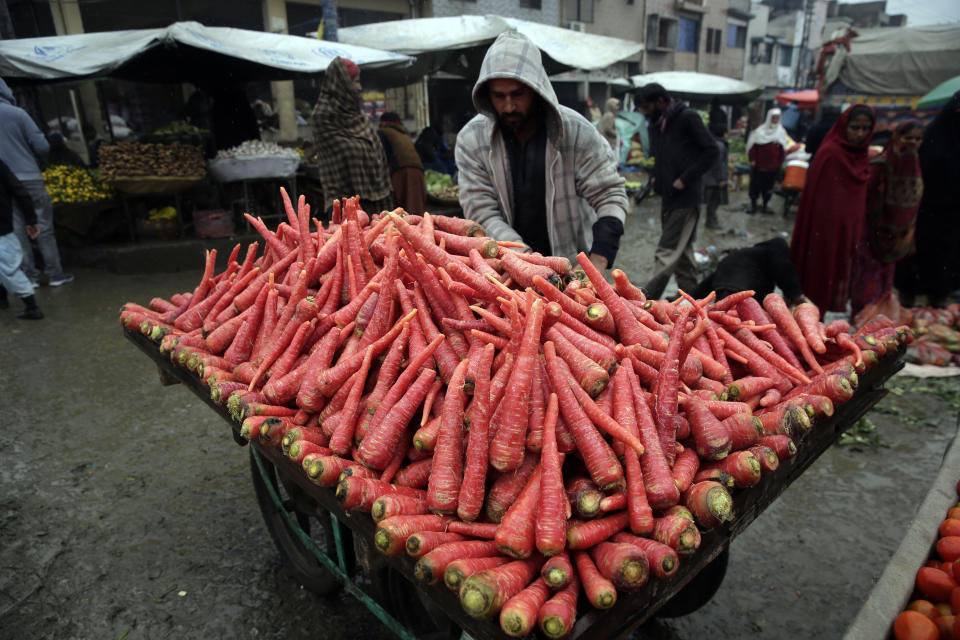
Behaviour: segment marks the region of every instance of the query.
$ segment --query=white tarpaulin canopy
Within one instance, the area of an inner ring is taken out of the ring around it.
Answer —
[[[350,58],[362,68],[409,65],[414,60],[404,54],[343,43],[323,41],[297,36],[223,27],[208,27],[196,22],[177,22],[165,28],[93,33],[0,41],[0,75],[11,84],[65,81],[108,76],[150,82],[210,80],[248,81],[290,79],[323,72],[336,56]]]
[[[729,103],[751,101],[762,93],[762,87],[740,80],[723,76],[696,72],[678,71],[668,71],[632,76],[630,79],[634,87],[639,88],[650,83],[657,83],[664,87],[669,94],[678,98],[695,99],[716,99]]]
[[[858,31],[858,36],[852,39],[850,53],[839,46],[835,65],[832,60],[825,78],[825,87],[837,79],[848,88],[856,92],[877,95],[923,95],[941,83],[960,74],[960,24],[946,24],[911,27],[867,29]]]
[[[463,76],[476,75],[486,50],[499,34],[509,30],[515,30],[529,37],[543,53],[544,65],[550,75],[571,69],[601,69],[641,52],[644,45],[634,41],[573,31],[568,29],[527,21],[491,15],[486,16],[467,15],[456,17],[425,18],[383,22],[338,29],[338,37],[341,42],[365,46],[373,46],[400,53],[416,56],[418,62],[413,68],[421,74],[441,70]]]

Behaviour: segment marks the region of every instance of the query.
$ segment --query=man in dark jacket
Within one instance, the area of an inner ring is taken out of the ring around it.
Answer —
[[[671,275],[676,273],[679,288],[690,290],[697,285],[697,270],[692,250],[701,199],[703,174],[715,163],[719,152],[714,137],[710,134],[697,113],[679,100],[671,99],[662,85],[651,83],[641,88],[637,97],[640,110],[647,120],[652,155],[655,159],[653,171],[654,189],[662,198],[661,212],[662,232],[655,254],[654,272],[646,286],[647,296],[654,300],[662,295]]]
[[[38,234],[36,213],[29,193],[8,167],[0,160],[0,308],[8,308],[7,291],[11,291],[24,302],[26,309],[16,315],[21,319],[42,319],[43,315],[35,302],[33,286],[21,268],[23,256],[19,240],[13,230],[13,203],[16,202],[24,218],[26,232],[31,239],[36,238]]]

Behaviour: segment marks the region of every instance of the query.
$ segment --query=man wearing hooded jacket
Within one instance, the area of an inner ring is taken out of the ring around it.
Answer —
[[[521,241],[531,250],[547,255],[572,256],[582,251],[587,253],[599,269],[611,268],[617,252],[628,205],[623,179],[617,172],[617,164],[612,149],[591,123],[573,110],[559,104],[541,60],[540,50],[526,37],[514,31],[501,34],[487,51],[472,96],[478,113],[457,135],[456,160],[459,171],[460,201],[465,217],[482,225],[488,235],[503,241]]]

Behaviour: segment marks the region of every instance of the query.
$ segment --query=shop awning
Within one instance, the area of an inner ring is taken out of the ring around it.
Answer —
[[[351,58],[363,69],[411,65],[414,59],[401,53],[343,43],[320,41],[306,37],[223,27],[208,27],[196,22],[177,22],[165,28],[93,33],[0,41],[0,74],[11,86],[108,77],[148,82],[179,82],[280,80],[306,77],[323,72],[336,56]]]
[[[383,22],[338,29],[339,42],[365,46],[372,46],[417,57],[417,63],[403,72],[411,76],[443,71],[465,77],[476,76],[486,50],[499,34],[508,30],[515,30],[529,37],[541,49],[545,68],[550,75],[573,69],[591,70],[604,68],[643,51],[643,44],[634,41],[574,31],[559,27],[499,16],[464,15],[456,17],[425,18]]]
[[[940,84],[919,100],[917,106],[918,109],[941,107],[948,102],[953,95],[960,90],[960,75],[959,75]]]
[[[779,93],[775,98],[778,103],[782,105],[787,105],[791,102],[796,102],[799,109],[814,109],[819,100],[819,92],[815,89],[806,89],[808,90],[790,91]]]
[[[660,84],[673,96],[685,99],[716,99],[727,104],[748,102],[758,97],[763,91],[762,87],[740,80],[723,76],[696,72],[678,71],[667,71],[634,76],[629,78],[636,89],[650,83]]]

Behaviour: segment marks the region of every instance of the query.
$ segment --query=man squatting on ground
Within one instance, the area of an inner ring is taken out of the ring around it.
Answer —
[[[37,219],[33,203],[29,193],[8,167],[0,160],[0,309],[9,307],[7,292],[10,291],[24,302],[26,309],[16,315],[21,319],[42,319],[43,315],[35,302],[34,287],[21,268],[23,256],[19,240],[13,230],[13,204],[16,200],[24,218],[25,231],[31,239],[38,236]]]
[[[456,160],[459,169],[460,201],[465,217],[482,225],[488,235],[502,241],[521,241],[531,250],[547,255],[572,256],[581,251],[588,252],[591,261],[601,270],[612,267],[623,231],[628,202],[613,150],[591,123],[573,110],[559,104],[541,60],[540,50],[526,37],[515,32],[502,33],[487,51],[471,97],[478,112],[457,135]]]

